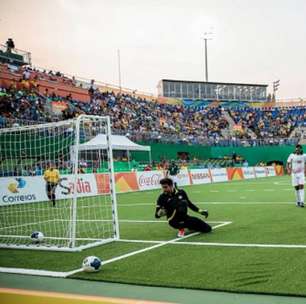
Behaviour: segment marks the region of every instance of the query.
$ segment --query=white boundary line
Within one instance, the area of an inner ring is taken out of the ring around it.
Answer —
[[[61,272],[41,270],[18,268],[0,267],[0,272],[9,273],[21,274],[34,275],[42,276],[59,277],[67,277],[74,274],[82,271],[82,268],[81,268],[67,272]],[[103,265],[107,264],[139,254],[148,251],[152,250],[159,247],[165,246],[165,245],[174,243],[183,239],[186,239],[193,236],[200,234],[199,232],[195,232],[187,235],[182,238],[177,238],[167,241],[158,241],[155,245],[138,250],[107,260],[102,263]],[[213,229],[219,228],[219,227],[230,224],[232,222],[221,222],[221,224],[214,226]],[[152,243],[152,241],[145,242],[141,241],[143,243]],[[138,240],[134,240],[135,243]]]
[[[211,246],[230,247],[250,247],[255,248],[253,247],[262,248],[288,248],[305,249],[306,247],[306,243],[305,245],[287,244],[246,244],[240,243],[242,244],[236,243],[219,243],[201,242],[178,242],[174,244],[188,245],[203,246]]]
[[[170,242],[168,241],[163,241],[145,240],[138,240],[124,239],[120,239],[119,242],[125,242],[130,243],[128,242],[135,243],[145,243],[160,244]],[[232,223],[231,221],[224,221],[214,222],[210,221],[212,222],[206,222],[209,223],[219,223],[221,224],[212,227],[212,229],[216,229]],[[180,240],[184,239],[182,238],[178,239]],[[189,244],[189,242],[185,242],[188,244]],[[199,232],[198,234],[200,234]]]
[[[290,204],[295,205],[295,203],[294,201],[290,202],[264,202],[260,201],[250,202],[226,202],[215,201],[211,202],[195,202],[195,204],[215,205],[219,205],[217,204],[224,205],[246,205],[244,206],[251,205],[285,205]],[[155,207],[155,204],[145,203],[130,203],[132,204],[126,203],[127,204],[122,203],[117,205],[119,206],[117,207],[129,207],[146,206]]]
[[[35,275],[40,276],[57,277],[61,277],[63,278],[67,276],[67,272],[59,272],[55,271],[39,270],[32,269],[16,268],[4,267],[0,267],[0,273],[11,273],[16,274]]]
[[[119,220],[119,222],[130,223],[168,223],[168,221],[166,220]],[[229,221],[207,221],[207,223],[214,224],[223,223],[227,222],[226,223]]]
[[[136,240],[123,239],[119,240],[120,242],[135,243],[141,243],[154,244],[154,245],[138,250],[104,261],[103,265],[109,264],[126,258],[164,246],[170,244],[179,245],[202,246],[227,247],[238,247],[261,248],[276,248],[299,249],[306,249],[306,244],[302,245],[294,244],[257,244],[229,243],[207,242],[186,242],[182,240],[201,234],[199,232],[195,232],[187,235],[182,238],[176,238],[171,240],[165,241]],[[66,272],[61,272],[42,270],[28,269],[18,268],[0,267],[0,272],[20,274],[35,275],[41,276],[60,277],[64,278],[74,274],[82,271],[82,268],[81,268]],[[231,224],[233,222],[227,221],[219,222],[220,224],[213,227],[215,229]],[[165,221],[159,221],[160,223]]]

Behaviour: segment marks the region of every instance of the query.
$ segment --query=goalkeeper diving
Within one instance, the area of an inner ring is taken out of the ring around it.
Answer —
[[[155,218],[159,218],[163,216],[167,216],[168,223],[172,227],[179,230],[177,237],[183,237],[185,234],[185,228],[193,231],[197,231],[207,233],[212,230],[211,226],[204,221],[196,217],[190,216],[188,214],[188,208],[202,215],[206,218],[208,217],[208,211],[200,209],[192,203],[189,199],[187,194],[184,190],[175,188],[172,179],[168,178],[163,178],[160,182],[163,192],[159,197],[157,201],[156,209],[155,214]]]
[[[44,173],[44,178],[46,182],[46,189],[47,195],[50,201],[52,201],[52,205],[55,206],[56,204],[56,198],[55,191],[60,179],[60,175],[58,170],[54,167],[53,163],[51,163],[50,162],[49,167]]]

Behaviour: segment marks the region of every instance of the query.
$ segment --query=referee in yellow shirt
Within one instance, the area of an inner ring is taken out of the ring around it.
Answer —
[[[56,203],[56,198],[55,194],[56,186],[57,186],[60,179],[60,175],[58,170],[54,167],[53,163],[51,163],[50,162],[49,167],[44,173],[44,178],[46,182],[46,189],[47,195],[50,201],[52,200],[53,204],[54,207]]]

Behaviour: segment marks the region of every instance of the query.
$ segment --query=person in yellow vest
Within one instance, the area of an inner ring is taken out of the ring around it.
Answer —
[[[51,163],[50,162],[49,167],[44,173],[44,178],[46,182],[46,189],[47,195],[50,201],[52,201],[54,207],[56,204],[56,200],[55,191],[60,179],[60,175],[59,172],[55,167],[53,163]]]

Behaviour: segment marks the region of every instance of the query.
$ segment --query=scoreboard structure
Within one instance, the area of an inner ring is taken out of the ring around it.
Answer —
[[[230,101],[263,102],[267,101],[267,89],[268,85],[264,84],[254,84],[232,83],[210,82],[175,80],[163,79],[158,82],[158,96],[163,97],[181,99],[216,100]]]

